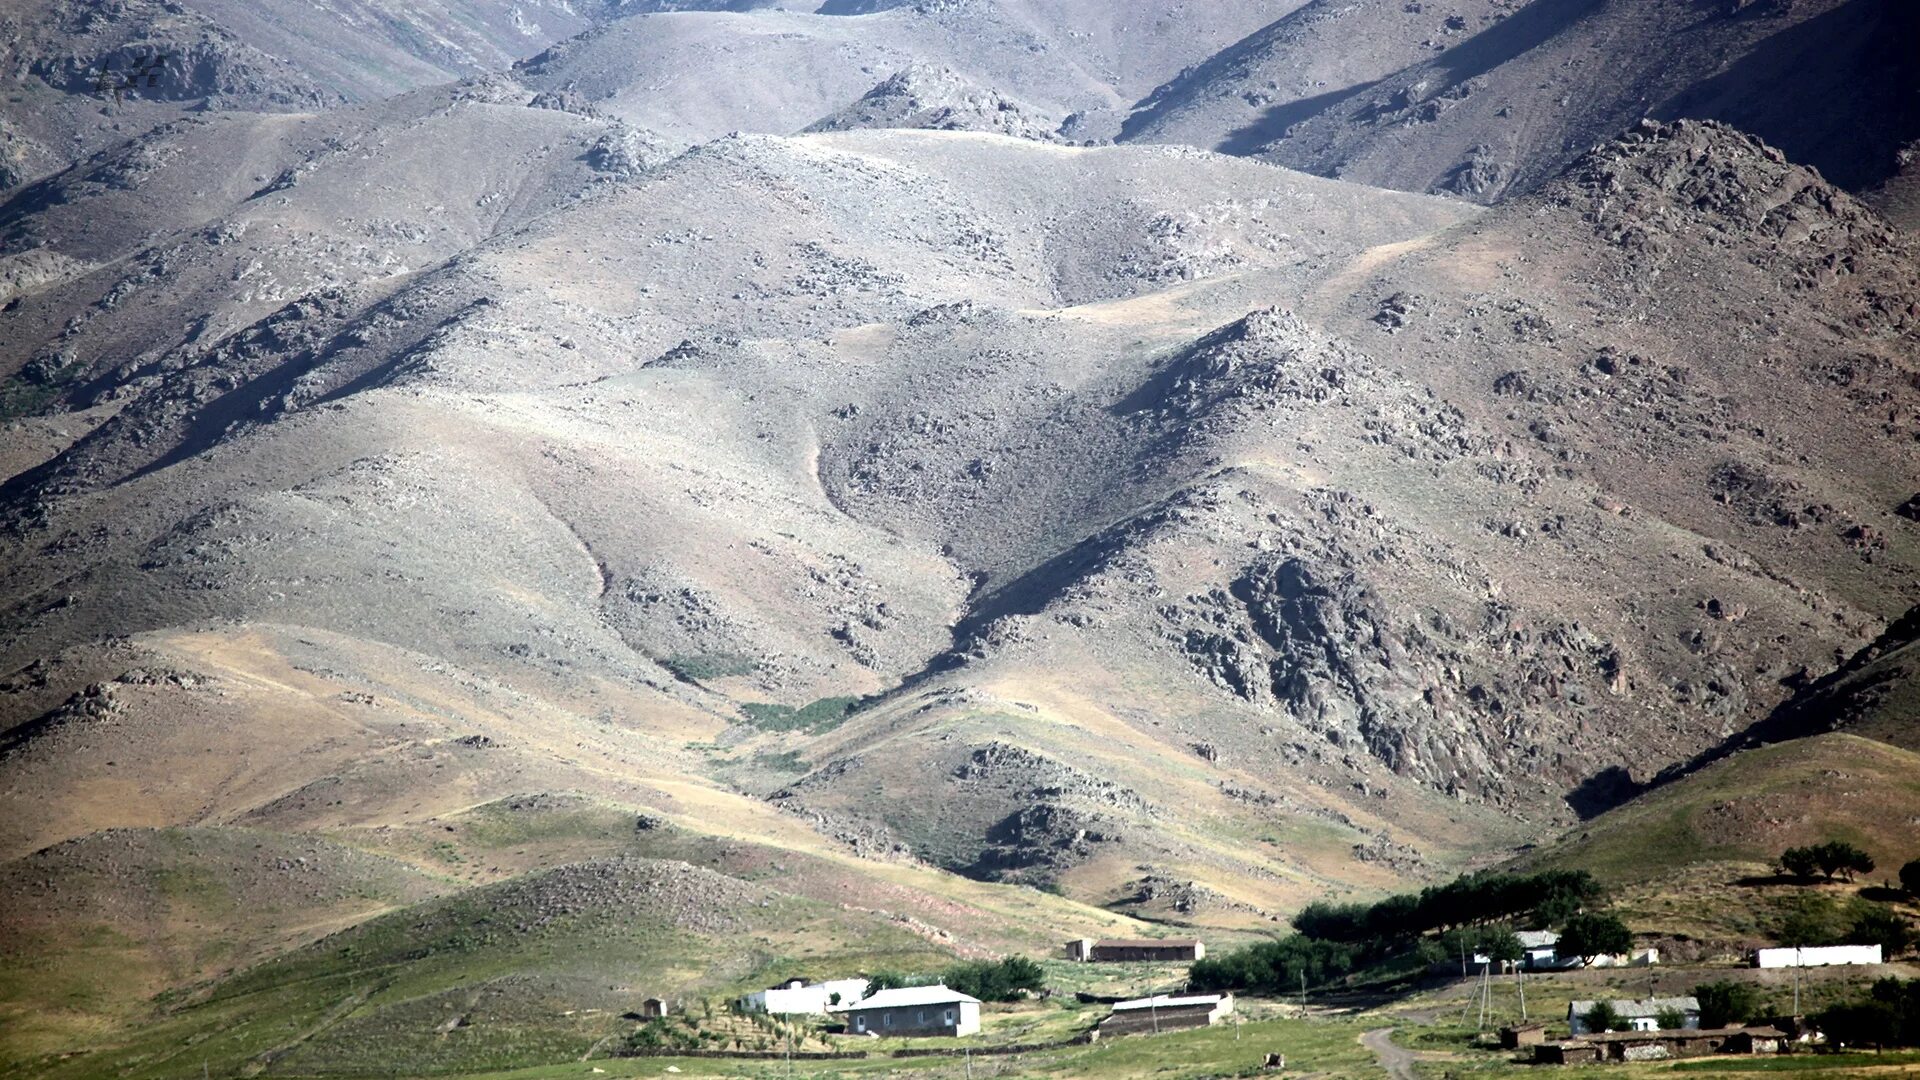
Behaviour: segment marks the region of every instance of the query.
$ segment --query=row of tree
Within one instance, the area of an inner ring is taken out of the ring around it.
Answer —
[[[1818,875],[1830,881],[1841,874],[1849,881],[1854,880],[1854,875],[1869,873],[1875,868],[1875,860],[1864,850],[1852,844],[1839,841],[1830,841],[1814,845],[1788,848],[1779,857],[1780,868],[1789,876],[1809,880]]]
[[[1502,922],[1521,922],[1528,928],[1543,928],[1563,922],[1602,896],[1600,884],[1586,871],[1555,871],[1521,875],[1484,872],[1460,877],[1444,885],[1428,887],[1417,893],[1399,894],[1371,904],[1315,902],[1306,906],[1292,921],[1298,931],[1312,939],[1350,943],[1408,941],[1428,933],[1452,928]]]
[[[1194,990],[1205,992],[1238,990],[1279,994],[1300,992],[1305,986],[1326,984],[1353,971],[1361,960],[1361,950],[1354,944],[1323,940],[1296,933],[1280,939],[1257,943],[1216,957],[1206,957],[1196,962],[1190,970],[1189,983]]]

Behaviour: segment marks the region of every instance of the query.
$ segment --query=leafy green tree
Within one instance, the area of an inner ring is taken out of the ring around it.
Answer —
[[[1758,996],[1752,985],[1727,980],[1698,985],[1694,991],[1700,1007],[1700,1021],[1703,1028],[1719,1028],[1749,1023],[1757,1014],[1760,1007]]]
[[[1785,850],[1778,860],[1784,873],[1797,879],[1810,880],[1820,872],[1820,861],[1815,849],[1811,847],[1793,847]]]
[[[1480,951],[1496,964],[1504,965],[1518,962],[1525,954],[1523,946],[1517,934],[1507,928],[1493,928],[1483,938]]]
[[[1831,1044],[1855,1047],[1871,1045],[1877,1048],[1898,1043],[1900,1032],[1899,1015],[1894,1006],[1878,999],[1835,1006],[1818,1015],[1815,1022]]]
[[[1589,1032],[1604,1032],[1620,1030],[1627,1030],[1630,1026],[1629,1022],[1620,1016],[1608,1000],[1599,1000],[1581,1016]]]
[[[869,976],[865,996],[869,996],[884,990],[927,985],[935,980],[925,976],[912,975],[896,971],[882,970]]]
[[[1630,929],[1616,916],[1594,913],[1575,915],[1563,927],[1557,947],[1560,954],[1578,956],[1584,965],[1590,965],[1598,956],[1625,953],[1632,949],[1633,939]]]
[[[1655,1019],[1659,1028],[1663,1030],[1678,1030],[1686,1027],[1686,1015],[1684,1011],[1674,1008],[1668,1007],[1657,1010]]]
[[[1904,864],[1899,871],[1899,879],[1904,890],[1911,896],[1920,898],[1920,859],[1914,859]]]
[[[1875,862],[1865,851],[1851,844],[1838,841],[1831,841],[1817,846],[1813,850],[1821,873],[1830,881],[1836,876],[1844,874],[1849,883],[1853,880],[1855,873],[1869,873],[1875,868]]]

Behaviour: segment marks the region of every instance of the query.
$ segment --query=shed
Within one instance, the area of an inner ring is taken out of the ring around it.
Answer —
[[[644,1018],[660,1018],[668,1015],[669,1007],[666,1000],[655,997],[643,999],[639,1011],[639,1015]]]
[[[1213,1026],[1233,1012],[1234,998],[1230,995],[1158,996],[1119,1002],[1113,1005],[1110,1014],[1097,1025],[1101,1036],[1159,1032]]]
[[[1525,1024],[1500,1028],[1499,1032],[1500,1044],[1503,1049],[1514,1049],[1539,1045],[1545,1041],[1546,1024]]]
[[[1067,959],[1084,962],[1192,962],[1205,958],[1205,945],[1197,939],[1076,939],[1067,943],[1065,948]]]

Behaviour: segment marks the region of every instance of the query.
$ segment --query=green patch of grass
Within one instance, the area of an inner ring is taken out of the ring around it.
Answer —
[[[807,772],[809,767],[796,751],[786,751],[778,754],[759,754],[755,756],[754,763],[757,767],[772,772],[797,774]]]
[[[721,678],[751,675],[759,670],[759,663],[752,658],[734,654],[696,654],[670,657],[660,661],[661,665],[678,678],[689,682],[698,683]]]
[[[1920,1050],[1881,1053],[1800,1053],[1778,1056],[1693,1060],[1674,1065],[1675,1071],[1714,1073],[1781,1072],[1818,1072],[1877,1067],[1920,1066]]]
[[[763,703],[746,703],[741,705],[741,710],[753,726],[765,731],[778,732],[803,731],[812,734],[821,734],[838,728],[862,703],[861,698],[841,696],[819,699],[797,709],[783,705]]]

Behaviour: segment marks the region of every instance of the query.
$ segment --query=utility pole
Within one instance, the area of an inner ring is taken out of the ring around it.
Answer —
[[[1307,976],[1303,969],[1300,975],[1301,989],[1300,1006],[1304,1017],[1307,1006]]]

